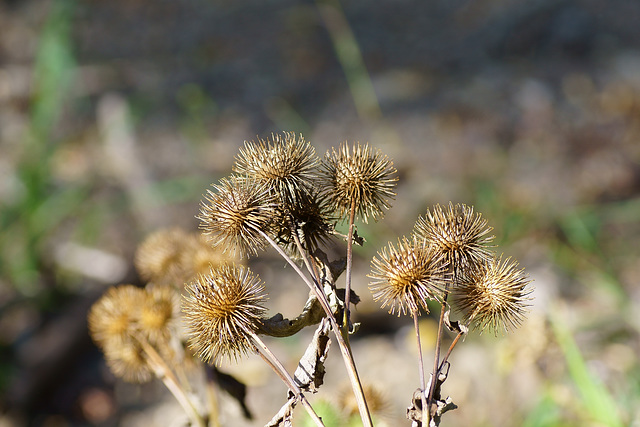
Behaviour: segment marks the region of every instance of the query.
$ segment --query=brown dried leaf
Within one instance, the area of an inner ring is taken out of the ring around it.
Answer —
[[[330,327],[330,323],[327,319],[323,319],[315,332],[312,340],[299,362],[298,366],[294,374],[294,380],[299,387],[304,391],[317,392],[317,389],[322,385],[325,372],[324,363],[328,354],[330,343],[329,333]]]

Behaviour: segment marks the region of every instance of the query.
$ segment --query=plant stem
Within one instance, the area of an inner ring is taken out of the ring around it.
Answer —
[[[322,287],[314,278],[313,284],[304,274],[293,260],[262,230],[255,228],[291,266],[307,285],[319,301],[329,320],[340,349],[358,406],[362,422],[365,427],[373,427],[372,421],[364,394],[363,388],[360,381],[352,353],[344,337],[332,311]],[[306,255],[303,251],[302,256],[306,259]]]
[[[464,332],[460,331],[456,336],[449,348],[445,356],[438,366],[438,373],[441,371],[444,365],[447,361],[454,347],[455,347],[459,340],[464,334]]]
[[[418,362],[420,385],[421,391],[422,413],[422,425],[426,427],[429,422],[429,415],[428,417],[429,409],[427,406],[427,399],[425,393],[426,392],[425,377],[423,358],[419,325],[419,319],[418,312],[416,309],[413,313],[414,326],[416,334],[417,345],[418,353]]]
[[[270,350],[262,340],[254,333],[251,334],[252,338],[260,356],[265,360],[278,375],[288,387],[305,408],[310,416],[317,426],[324,427],[324,424],[304,395],[302,391],[288,372],[276,356]]]
[[[219,408],[217,394],[217,385],[218,383],[216,374],[211,367],[207,366],[203,364],[203,371],[205,372],[206,382],[206,391],[209,410],[209,427],[220,427],[219,416]]]
[[[195,407],[182,388],[174,374],[164,360],[153,347],[143,339],[138,339],[144,351],[148,355],[148,360],[158,378],[161,379],[167,388],[173,395],[189,416],[193,424],[202,427],[207,427],[204,419],[197,411]]]
[[[347,239],[347,253],[345,279],[345,287],[344,310],[343,326],[346,330],[345,339],[348,343],[349,338],[350,312],[351,274],[352,276],[353,248],[353,236],[356,204],[354,199],[351,204],[350,210],[348,234]]]
[[[444,322],[444,317],[446,306],[446,302],[448,294],[449,293],[445,293],[441,307],[441,311],[439,320],[437,337],[435,347],[434,363],[430,385],[429,390],[427,397],[427,406],[426,411],[430,420],[430,411],[435,390],[435,385],[438,380],[439,362],[440,352],[443,332]],[[423,407],[423,414],[425,409]]]
[[[317,271],[317,267],[314,261],[308,259],[307,253],[302,246],[300,239],[296,232],[294,232],[293,237],[299,252],[307,269],[311,275],[318,290],[324,297],[325,301],[327,299],[323,288],[320,282],[319,272]]]

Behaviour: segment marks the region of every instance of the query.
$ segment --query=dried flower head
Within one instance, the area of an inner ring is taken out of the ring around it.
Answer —
[[[493,256],[489,244],[495,238],[487,234],[493,229],[487,225],[487,220],[483,218],[481,213],[474,213],[473,207],[462,204],[453,205],[450,201],[448,209],[444,210],[440,205],[435,205],[432,212],[428,210],[424,217],[419,217],[414,228],[414,234],[420,239],[425,239],[428,245],[432,245],[440,252],[445,255],[445,260],[457,277],[462,268],[473,268],[486,262]]]
[[[374,150],[368,144],[362,145],[358,143],[351,146],[345,141],[337,152],[334,148],[327,153],[322,164],[321,184],[322,188],[321,195],[327,199],[330,206],[337,211],[341,218],[348,218],[352,204],[355,204],[355,216],[361,219],[366,223],[370,216],[375,220],[384,216],[383,209],[390,209],[390,200],[395,197],[394,188],[398,179],[393,175],[397,172],[391,161],[378,150]]]
[[[242,263],[241,259],[235,254],[224,253],[220,248],[212,247],[208,238],[200,233],[192,233],[187,243],[183,256],[183,263],[189,273],[187,279],[182,283],[187,283],[192,281],[200,274],[207,274],[211,269],[226,263]]]
[[[137,270],[143,280],[159,283],[170,283],[176,281],[181,282],[186,274],[183,259],[183,255],[185,246],[190,239],[190,234],[179,228],[173,228],[169,229],[161,229],[149,235],[137,248],[134,261]]]
[[[208,236],[213,246],[222,248],[225,253],[237,254],[241,257],[256,255],[259,249],[263,248],[266,243],[259,230],[268,233],[276,206],[267,186],[256,181],[235,176],[227,178],[222,178],[217,185],[212,184],[216,192],[208,190],[198,216],[203,233]]]
[[[514,329],[522,323],[531,291],[527,286],[531,281],[524,273],[524,269],[518,269],[518,263],[508,258],[503,261],[501,256],[499,259],[491,259],[483,268],[469,271],[464,274],[459,284],[454,290],[453,294],[456,308],[462,313],[466,324],[473,323],[475,328],[480,328],[482,333],[485,329],[493,330],[495,333],[502,328],[507,331]]]
[[[390,306],[389,313],[393,314],[397,309],[398,315],[418,312],[423,308],[428,314],[427,300],[440,300],[444,277],[443,270],[442,255],[427,246],[416,244],[416,240],[410,241],[406,237],[398,241],[397,248],[392,242],[375,257],[371,261],[372,271],[368,276],[373,281],[368,285],[375,301],[382,301],[382,308]]]
[[[110,288],[91,308],[88,315],[88,322],[90,335],[94,341],[101,349],[105,350],[111,346],[117,346],[121,343],[127,341],[137,328],[137,320],[140,307],[145,298],[145,293],[143,289],[127,284]]]
[[[275,221],[274,234],[277,241],[283,245],[286,250],[293,254],[297,253],[294,237],[294,233],[297,233],[303,247],[308,253],[312,253],[321,244],[329,240],[333,233],[334,228],[332,222],[334,220],[324,205],[322,205],[317,193],[313,191],[306,193],[300,193],[298,202],[287,206],[281,205],[277,211],[277,220]]]
[[[179,315],[179,296],[177,290],[173,287],[166,285],[160,285],[150,284],[145,289],[145,297],[139,311],[138,326],[143,336],[147,338],[150,343],[157,346],[162,347],[167,346]]]
[[[89,330],[90,334],[96,344],[103,350],[108,365],[116,376],[120,377],[129,382],[145,382],[151,379],[153,375],[139,341],[142,337],[139,333],[140,308],[144,305],[147,295],[144,289],[138,288],[132,285],[120,285],[110,288],[91,308],[88,316]]]
[[[223,357],[234,360],[253,349],[251,337],[257,329],[266,310],[261,304],[266,298],[261,280],[248,269],[242,266],[226,264],[203,275],[186,287],[187,293],[183,302],[183,310],[188,331],[190,346],[202,360],[218,362]]]
[[[272,140],[264,140],[260,139],[256,142],[245,142],[244,149],[240,148],[233,171],[267,186],[271,191],[277,195],[280,201],[287,204],[296,202],[300,193],[305,192],[311,188],[311,182],[315,175],[314,171],[318,161],[315,150],[309,142],[305,141],[302,135],[296,136],[294,132],[286,132],[282,134],[272,134]]]
[[[114,375],[128,382],[137,383],[144,383],[150,381],[154,376],[154,372],[149,363],[147,357],[138,341],[132,337],[130,337],[118,345],[111,345],[104,349],[105,358],[107,364]]]

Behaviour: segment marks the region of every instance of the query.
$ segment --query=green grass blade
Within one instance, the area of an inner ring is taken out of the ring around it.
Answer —
[[[614,399],[601,381],[590,372],[580,351],[573,337],[562,321],[558,319],[556,315],[551,315],[551,325],[556,339],[563,353],[572,379],[578,389],[581,396],[585,411],[589,414],[591,418],[607,426],[614,427],[622,427],[623,423],[618,414],[618,410]]]

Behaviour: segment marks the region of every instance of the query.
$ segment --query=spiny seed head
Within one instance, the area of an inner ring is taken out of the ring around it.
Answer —
[[[276,240],[284,246],[284,249],[293,254],[297,253],[294,233],[297,233],[303,247],[308,253],[313,253],[320,245],[328,240],[332,235],[333,231],[332,216],[326,208],[321,202],[316,191],[310,191],[305,193],[300,193],[298,203],[287,205],[281,205],[277,210],[277,218],[274,225],[274,233]]]
[[[112,287],[92,306],[89,312],[88,317],[89,332],[93,340],[103,351],[112,346],[119,346],[123,342],[128,341],[136,329],[139,309],[145,298],[144,290],[135,286],[126,284]]]
[[[151,283],[181,287],[186,283],[192,281],[197,274],[208,272],[211,267],[220,265],[225,262],[232,262],[239,261],[239,258],[223,253],[222,249],[212,247],[207,238],[200,233],[188,232],[177,227],[157,230],[146,237],[136,250],[135,261],[136,268],[142,279]]]
[[[311,183],[315,175],[314,171],[318,161],[315,150],[309,142],[305,141],[302,135],[296,136],[294,132],[286,132],[282,134],[272,134],[271,140],[260,139],[256,142],[245,142],[244,148],[240,149],[233,168],[234,172],[266,185],[278,198],[283,203],[292,203],[296,201],[300,192],[304,192],[311,188]]]
[[[107,364],[115,375],[122,378],[126,381],[139,383],[148,381],[154,376],[138,339],[143,337],[139,334],[141,308],[145,303],[148,296],[144,289],[138,288],[132,285],[120,285],[110,288],[91,308],[88,316],[89,330],[90,334],[95,343],[103,350]]]
[[[160,285],[150,284],[145,289],[145,297],[139,312],[138,326],[142,334],[148,339],[150,343],[159,347],[168,345],[175,323],[178,318],[179,308],[179,297],[176,288],[166,285]]]
[[[137,270],[143,280],[157,283],[164,282],[171,282],[175,280],[181,280],[185,275],[184,266],[182,256],[185,246],[190,238],[190,234],[179,228],[172,228],[170,229],[161,229],[149,235],[137,248],[134,261]]]
[[[511,330],[519,326],[522,322],[530,299],[528,295],[533,291],[527,286],[531,281],[524,273],[524,269],[518,269],[518,263],[508,258],[503,261],[501,256],[498,260],[494,258],[484,264],[484,268],[471,270],[464,274],[459,284],[454,290],[453,294],[455,305],[462,314],[467,324],[473,323],[475,328],[480,328],[482,333],[485,329],[493,330],[497,334],[498,329]]]
[[[208,190],[205,200],[201,203],[200,213],[197,218],[201,221],[201,228],[208,237],[213,246],[222,248],[225,253],[237,254],[241,257],[246,257],[257,254],[258,250],[263,248],[266,243],[260,232],[268,233],[276,206],[266,184],[249,179],[232,176],[228,178],[222,178],[217,185],[213,184],[215,191]]]
[[[212,247],[207,237],[198,232],[191,235],[183,254],[184,263],[187,267],[190,276],[182,283],[187,283],[192,281],[200,274],[206,274],[213,268],[220,266],[226,263],[241,263],[241,259],[237,256],[225,253],[219,248]]]
[[[338,213],[341,218],[348,218],[351,210],[352,202],[355,207],[355,217],[361,219],[366,223],[371,216],[374,220],[384,217],[383,209],[390,209],[390,200],[395,197],[394,188],[398,178],[394,176],[397,171],[390,160],[378,150],[374,150],[368,144],[362,145],[358,143],[350,145],[345,141],[337,152],[334,148],[327,153],[322,164],[321,184],[322,188],[321,195],[326,198],[330,206]]]
[[[187,293],[183,301],[183,310],[188,331],[190,346],[202,360],[217,362],[224,357],[235,360],[253,349],[251,335],[255,333],[266,311],[262,304],[266,297],[263,286],[258,276],[254,275],[249,269],[241,266],[227,264],[212,270],[207,275],[200,275],[196,280],[186,287]]]
[[[464,268],[473,268],[486,262],[494,255],[489,249],[489,244],[495,237],[487,235],[492,229],[480,213],[474,213],[473,207],[462,204],[453,205],[450,201],[448,209],[444,209],[439,205],[435,205],[432,212],[428,210],[424,217],[419,217],[414,228],[414,233],[418,239],[424,239],[427,244],[431,245],[445,256],[445,260],[456,276]]]
[[[373,281],[368,285],[375,301],[382,301],[382,308],[390,306],[389,313],[393,314],[397,309],[398,315],[418,312],[422,309],[429,313],[427,300],[440,300],[444,277],[442,255],[436,252],[429,247],[417,244],[415,240],[409,240],[403,237],[396,246],[392,242],[375,257],[371,261],[372,270],[368,277]]]
[[[105,358],[107,364],[114,375],[128,382],[137,383],[144,383],[149,381],[153,378],[154,373],[148,362],[147,358],[139,342],[132,337],[130,337],[118,345],[109,346],[104,350]]]

